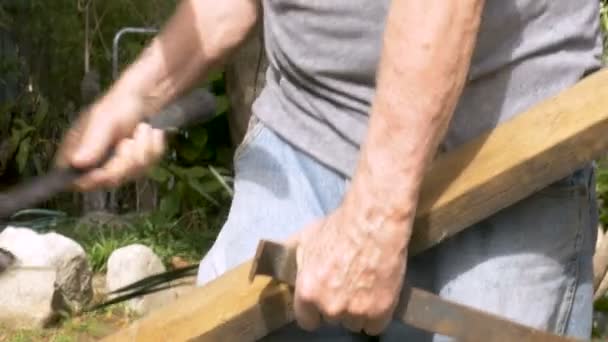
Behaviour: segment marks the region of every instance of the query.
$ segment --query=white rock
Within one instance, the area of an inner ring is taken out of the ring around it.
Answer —
[[[56,319],[64,306],[60,293],[55,286],[57,271],[50,269],[21,269],[17,270],[10,270],[0,275],[0,321],[2,325],[9,326],[16,328],[43,328]]]
[[[135,282],[152,275],[163,272],[166,270],[161,260],[149,247],[139,244],[134,244],[116,250],[110,255],[107,266],[106,283],[106,288],[108,292],[112,291]],[[129,300],[126,304],[129,309],[140,315],[144,315],[157,308],[162,306],[176,298],[176,294],[173,290],[168,290]]]
[[[71,307],[77,310],[81,308],[91,300],[93,294],[91,285],[92,273],[84,249],[76,242],[62,235],[53,232],[40,234],[30,229],[24,228],[7,227],[0,235],[0,247],[7,249],[16,256],[19,266],[26,267],[48,267],[55,268],[57,272],[57,286]]]

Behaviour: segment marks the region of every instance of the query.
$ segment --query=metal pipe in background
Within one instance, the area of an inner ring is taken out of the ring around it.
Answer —
[[[112,58],[112,76],[115,80],[118,76],[118,58],[119,44],[122,36],[128,33],[143,34],[153,34],[158,33],[159,29],[152,27],[125,27],[118,31],[115,35],[113,39]]]

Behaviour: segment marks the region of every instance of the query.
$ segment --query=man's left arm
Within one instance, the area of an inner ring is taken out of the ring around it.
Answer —
[[[395,309],[405,273],[407,253],[422,179],[445,133],[465,84],[482,14],[484,0],[467,0],[451,1],[429,0],[424,1],[400,0],[392,2],[387,19],[382,55],[377,77],[377,89],[371,112],[368,133],[361,149],[360,159],[351,186],[339,208],[324,220],[306,228],[298,239],[298,261],[299,271],[296,287],[295,311],[298,323],[305,329],[315,329],[323,319],[331,323],[341,323],[351,330],[377,334],[386,328]]]

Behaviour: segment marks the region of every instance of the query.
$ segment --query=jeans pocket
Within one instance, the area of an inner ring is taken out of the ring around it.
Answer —
[[[246,132],[241,142],[237,147],[235,151],[233,159],[235,163],[245,155],[250,148],[251,144],[260,133],[262,131],[263,125],[258,118],[254,115],[252,115]]]

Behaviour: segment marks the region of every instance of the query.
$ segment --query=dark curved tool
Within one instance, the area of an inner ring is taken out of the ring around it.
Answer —
[[[84,310],[87,312],[92,312],[114,304],[120,303],[135,298],[140,298],[160,291],[184,285],[177,280],[196,276],[199,266],[197,263],[183,268],[166,271],[152,275],[112,291],[106,294],[114,296],[107,300]]]
[[[68,190],[75,180],[91,169],[78,169],[70,167],[51,170],[48,174],[34,178],[24,184],[20,184],[0,195],[0,218],[7,218],[19,210],[36,205],[51,198],[61,192]],[[215,115],[216,109],[215,97],[205,89],[197,89],[176,101],[157,114],[151,117],[148,121],[152,127],[168,131],[172,131],[209,120]],[[109,159],[112,154],[112,150],[102,161],[100,165]]]
[[[573,342],[577,340],[534,329],[479,310],[450,301],[426,291],[406,285],[395,313],[395,319],[399,320],[408,325],[430,332],[452,337],[459,341],[480,342]],[[258,248],[251,270],[250,278],[260,275],[266,275],[294,287],[297,273],[297,264],[294,250],[277,243],[268,241],[261,241]]]

